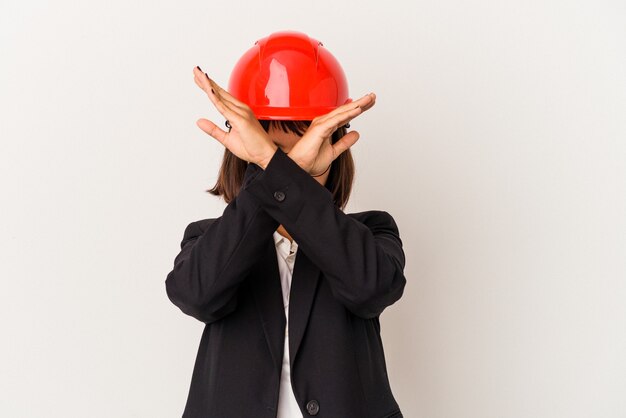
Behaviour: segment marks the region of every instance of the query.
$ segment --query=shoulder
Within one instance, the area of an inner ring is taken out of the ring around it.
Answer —
[[[196,238],[204,233],[212,223],[219,218],[207,218],[193,221],[186,226],[181,244],[182,245],[189,240]]]

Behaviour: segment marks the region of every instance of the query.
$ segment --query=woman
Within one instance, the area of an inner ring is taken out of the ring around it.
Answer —
[[[354,170],[349,149],[359,138],[357,131],[345,132],[350,121],[375,105],[373,92],[353,101],[347,97],[347,85],[340,66],[320,43],[299,32],[281,31],[260,40],[241,58],[231,76],[229,93],[196,66],[193,79],[227,121],[228,133],[206,118],[197,121],[199,127],[226,147],[218,184],[210,192],[224,197],[228,204],[220,217],[194,221],[186,227],[173,270],[166,276],[167,297],[183,312],[205,323],[183,417],[248,418],[288,418],[313,416],[339,418],[395,418],[403,416],[389,386],[378,318],[384,309],[401,298],[406,281],[403,273],[405,258],[396,222],[388,212],[377,210],[346,214],[342,211],[349,195]]]

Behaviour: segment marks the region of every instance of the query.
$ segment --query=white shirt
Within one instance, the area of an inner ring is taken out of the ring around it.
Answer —
[[[291,243],[288,238],[284,237],[276,231],[273,234],[276,247],[277,258],[280,274],[281,284],[285,313],[287,320],[287,325],[285,328],[284,353],[282,364],[277,418],[304,418],[296,400],[291,384],[288,340],[288,313],[289,297],[292,278],[292,274],[298,246],[294,239]]]

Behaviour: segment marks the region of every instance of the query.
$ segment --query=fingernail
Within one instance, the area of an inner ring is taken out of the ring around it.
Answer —
[[[201,71],[202,71],[200,67],[198,66],[197,65],[197,69]]]

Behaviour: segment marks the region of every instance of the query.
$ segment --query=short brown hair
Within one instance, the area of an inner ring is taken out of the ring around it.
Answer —
[[[351,192],[355,171],[354,161],[350,149],[343,152],[332,162],[329,174],[325,186],[331,193],[335,205],[342,210],[345,208]],[[217,181],[214,187],[205,191],[217,196],[222,196],[227,204],[233,200],[240,190],[248,163],[241,159],[225,148],[222,162]],[[270,127],[277,127],[286,132],[292,132],[302,136],[312,121],[306,120],[259,120],[265,131],[269,133]],[[332,138],[333,145],[348,132],[346,127],[342,126],[333,133]]]

